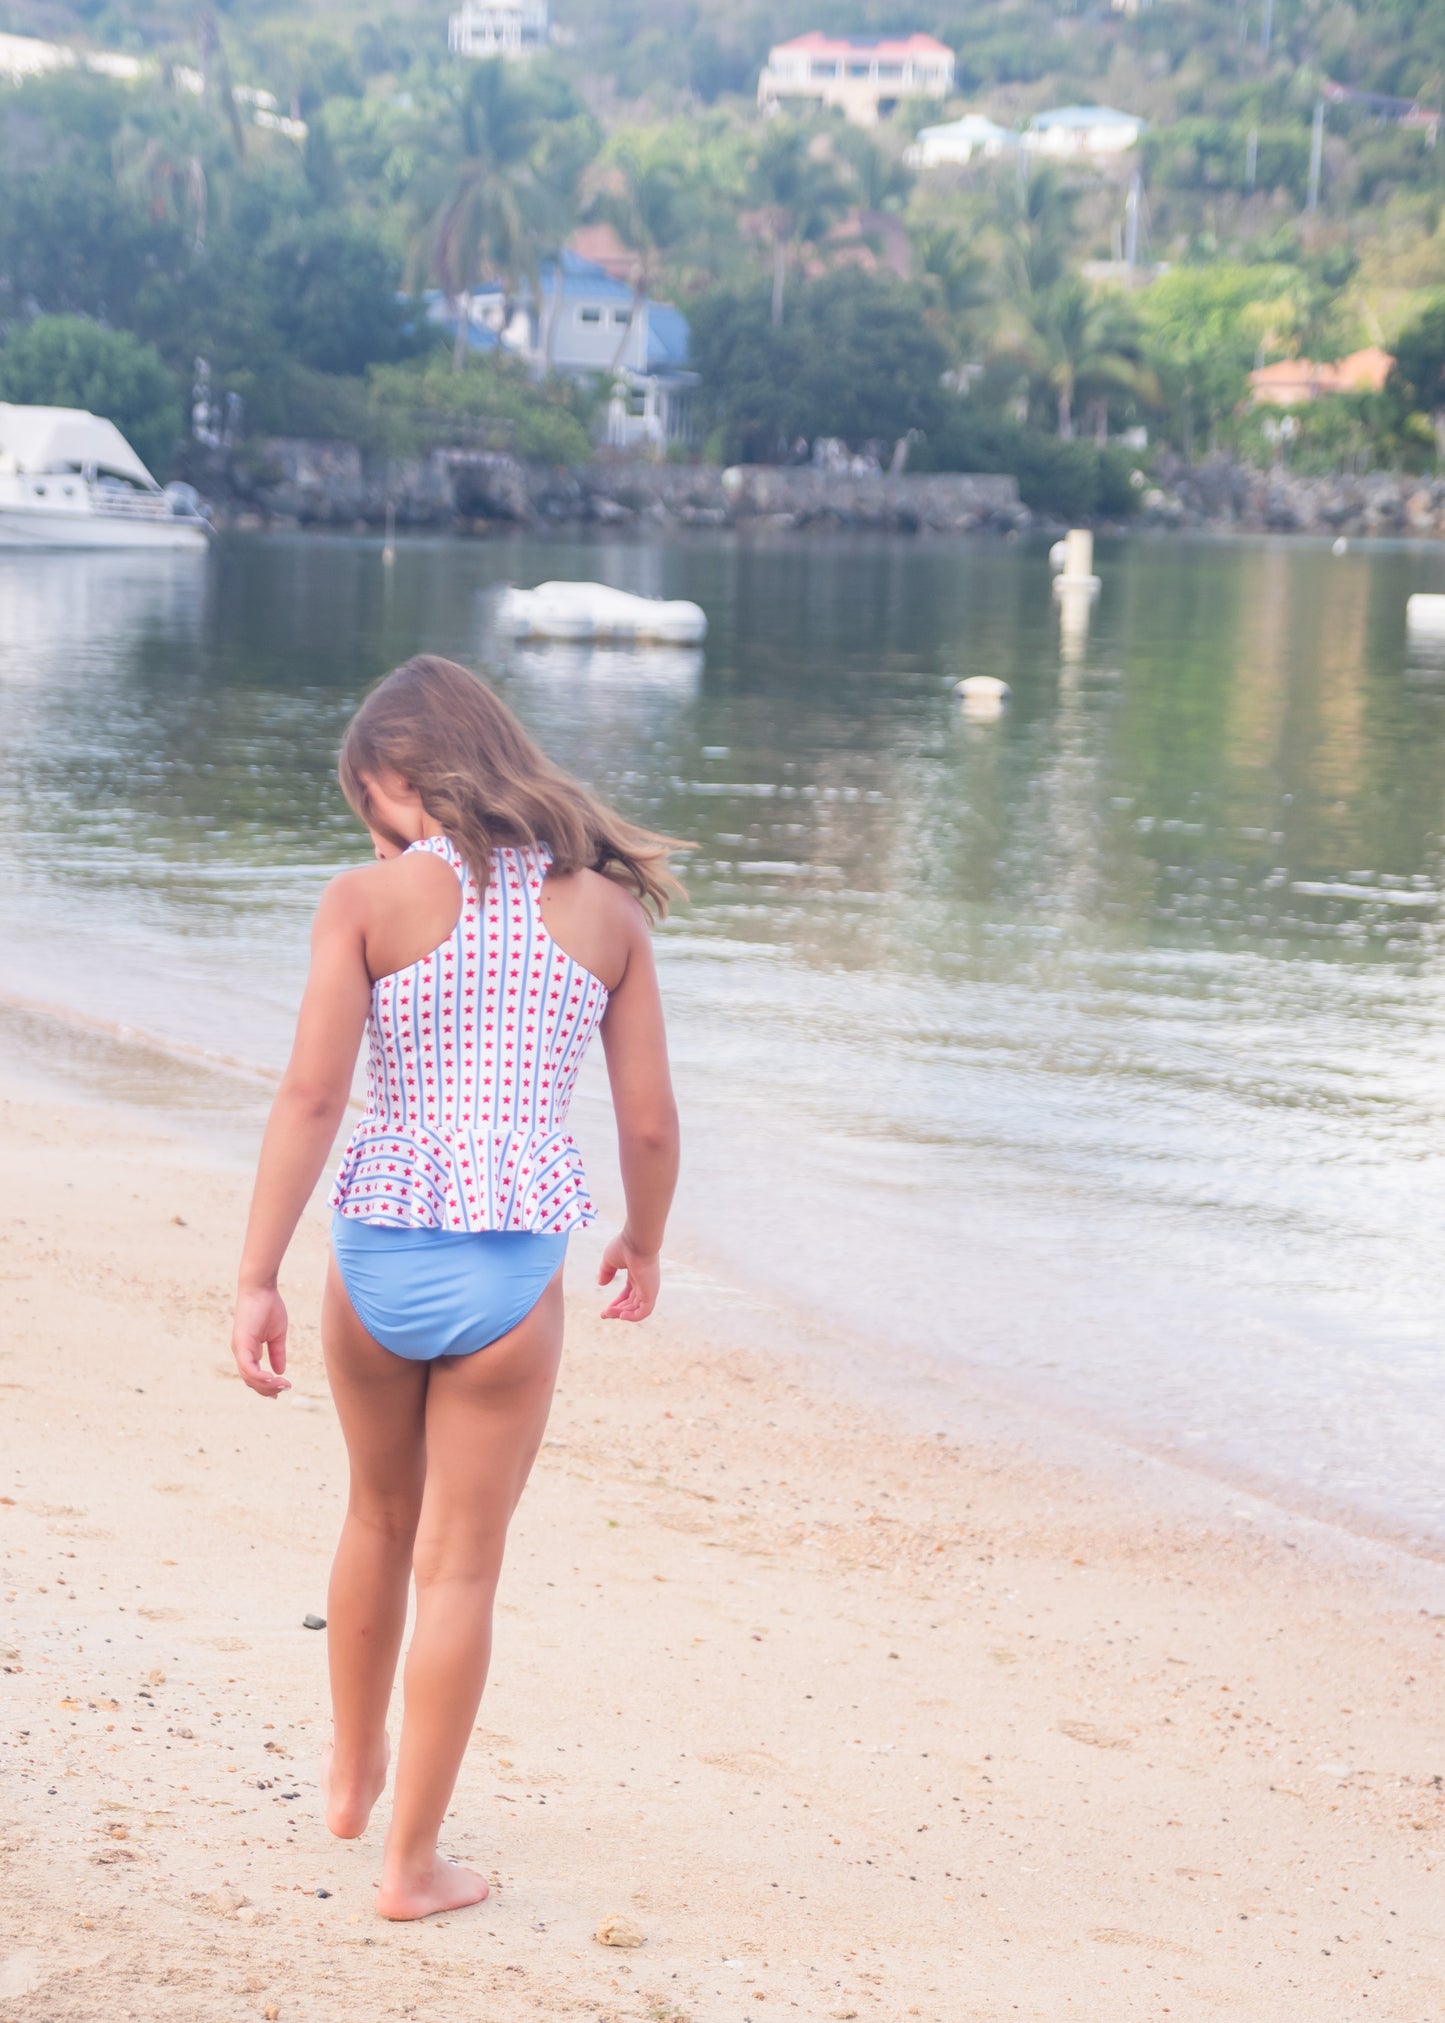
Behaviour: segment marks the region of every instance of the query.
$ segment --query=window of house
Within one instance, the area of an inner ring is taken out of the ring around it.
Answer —
[[[811,77],[820,80],[835,79],[838,73],[838,67],[836,61],[813,61],[811,65]]]
[[[626,309],[616,309],[613,313],[613,321],[615,325],[628,325],[631,321],[631,311]]]
[[[903,65],[896,63],[880,63],[878,67],[878,76],[882,79],[901,79],[903,75]]]
[[[583,307],[579,309],[579,319],[582,323],[599,324],[602,319],[602,311],[596,307]]]

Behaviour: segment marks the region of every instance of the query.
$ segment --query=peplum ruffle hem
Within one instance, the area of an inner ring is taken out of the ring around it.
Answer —
[[[566,1232],[595,1220],[597,1211],[589,1195],[581,1156],[568,1133],[491,1132],[469,1129],[442,1131],[411,1121],[401,1130],[387,1130],[369,1116],[358,1124],[346,1146],[328,1206],[349,1218],[374,1224],[473,1233],[484,1231]]]

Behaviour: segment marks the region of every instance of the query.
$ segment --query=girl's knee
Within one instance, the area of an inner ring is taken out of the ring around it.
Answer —
[[[489,1604],[500,1580],[504,1541],[485,1542],[472,1538],[467,1540],[418,1542],[413,1559],[413,1576],[419,1598],[443,1588],[474,1590],[478,1601]]]
[[[421,1493],[393,1493],[358,1490],[353,1486],[348,1513],[348,1521],[374,1535],[382,1542],[398,1549],[410,1549],[414,1540],[420,1515]]]

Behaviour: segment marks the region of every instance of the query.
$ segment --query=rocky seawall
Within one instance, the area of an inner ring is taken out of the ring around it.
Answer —
[[[1303,477],[1282,468],[1262,471],[1218,457],[1190,465],[1176,459],[1157,460],[1150,483],[1140,494],[1139,523],[1152,526],[1344,536],[1404,536],[1445,538],[1445,479],[1390,472]]]
[[[214,460],[188,474],[214,503],[219,523],[348,529],[381,527],[390,508],[400,529],[486,533],[505,529],[576,525],[650,531],[707,527],[964,535],[1059,531],[1064,522],[1024,506],[1012,476],[960,473],[855,475],[796,468],[608,462],[561,468],[526,464],[506,452],[450,447],[409,458],[379,458],[346,443],[278,437],[238,461]],[[1389,472],[1305,477],[1281,468],[1263,471],[1219,456],[1191,464],[1167,455],[1156,458],[1127,526],[1339,536],[1445,537],[1445,479]]]
[[[243,473],[235,465],[194,474],[224,524],[292,524],[343,529],[380,526],[391,507],[398,528],[484,532],[509,526],[535,528],[571,523],[649,529],[740,526],[965,534],[1021,532],[1034,524],[1013,477],[969,474],[838,475],[805,468],[607,463],[559,469],[528,465],[502,452],[442,449],[420,458],[370,458],[352,444],[273,438]]]

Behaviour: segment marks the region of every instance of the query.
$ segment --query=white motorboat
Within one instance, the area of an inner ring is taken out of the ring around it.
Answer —
[[[181,484],[162,489],[114,424],[85,410],[0,403],[0,548],[205,549],[210,530],[193,488]]]
[[[517,639],[538,638],[579,642],[615,640],[638,644],[697,645],[707,636],[707,617],[699,605],[686,600],[665,600],[642,597],[593,582],[551,581],[529,590],[508,586],[497,611],[500,628]]]

